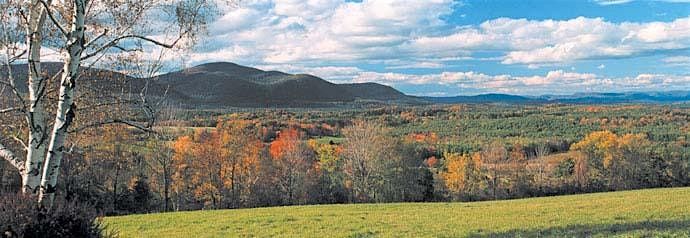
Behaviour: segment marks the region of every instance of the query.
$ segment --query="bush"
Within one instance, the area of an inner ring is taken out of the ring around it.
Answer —
[[[92,207],[74,202],[69,202],[57,198],[55,204],[51,210],[41,208],[34,197],[23,195],[4,195],[0,197],[0,237],[105,237],[110,236],[106,232],[104,227],[97,218],[97,212]]]

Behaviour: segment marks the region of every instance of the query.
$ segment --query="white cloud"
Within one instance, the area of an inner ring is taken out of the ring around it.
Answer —
[[[672,66],[690,66],[690,56],[674,56],[672,57],[668,57],[663,59],[662,61]]]
[[[341,2],[337,0],[274,0],[274,10],[276,14],[289,17],[298,17],[304,20],[319,20],[328,17],[328,15],[332,13]]]
[[[272,63],[276,64],[328,60],[344,61],[378,59],[388,59],[411,54],[399,46],[418,36],[431,34],[447,24],[440,17],[452,13],[453,0],[443,0],[414,1],[410,0],[367,0],[360,2],[347,2],[335,0],[251,0],[242,3],[239,9],[232,9],[210,26],[210,38],[206,40],[195,54],[211,54],[215,52],[228,51],[228,48],[244,48],[253,49],[253,56],[242,58],[245,63]],[[206,59],[210,57],[193,57],[197,59]]]
[[[349,2],[338,0],[249,0],[240,2],[240,8],[232,9],[209,27],[210,36],[188,57],[189,64],[217,61],[228,61],[294,73],[309,73],[337,82],[378,82],[387,84],[438,85],[486,91],[532,93],[567,91],[618,91],[626,89],[634,90],[643,86],[653,89],[664,85],[671,88],[688,88],[687,76],[647,75],[613,78],[584,73],[576,73],[571,63],[581,60],[635,57],[641,55],[667,54],[687,49],[690,44],[690,16],[667,22],[611,22],[601,18],[580,17],[566,20],[538,20],[499,18],[468,26],[455,26],[444,21],[444,16],[451,14],[456,3],[451,0],[364,0],[360,2]],[[555,70],[534,76],[492,75],[474,71],[460,72],[443,72],[446,66],[457,66],[454,61],[466,61],[468,67],[486,61],[511,65],[524,65],[530,69],[549,68],[563,68],[569,71]],[[375,68],[393,71],[385,73],[362,70],[355,65],[375,65]],[[670,57],[663,61],[669,65],[683,64],[686,59]],[[399,73],[408,69],[436,73],[422,75]],[[667,82],[678,82],[674,86]],[[607,67],[602,64],[599,69]]]
[[[410,44],[413,48],[423,50],[454,51],[477,51],[496,50],[506,52],[502,64],[525,64],[530,65],[569,62],[586,59],[621,57],[630,57],[642,54],[665,50],[678,50],[686,48],[690,43],[690,17],[677,19],[671,22],[631,23],[612,23],[599,18],[579,17],[571,20],[557,21],[551,20],[535,21],[523,19],[501,18],[484,22],[478,27],[465,28],[447,36],[423,37],[415,40]]]
[[[631,22],[613,23],[600,18],[580,17],[568,20],[536,20],[501,18],[486,21],[478,25],[452,28],[442,17],[452,13],[455,3],[451,0],[430,0],[424,1],[402,0],[365,0],[361,2],[347,2],[336,0],[248,0],[241,3],[239,8],[231,9],[210,27],[210,37],[203,42],[191,59],[197,63],[212,60],[212,55],[222,55],[229,52],[230,56],[219,58],[237,60],[247,64],[275,64],[321,62],[325,61],[342,63],[366,60],[380,60],[403,59],[414,62],[429,62],[426,66],[443,58],[471,57],[478,52],[497,52],[501,54],[497,60],[505,64],[521,64],[536,68],[541,65],[570,63],[577,60],[607,58],[633,57],[638,55],[686,48],[690,43],[690,16],[669,22],[635,23]],[[240,54],[237,49],[252,49],[248,54]],[[385,65],[392,69],[405,68],[400,65]]]
[[[407,63],[396,65],[388,66],[385,68],[390,69],[434,69],[443,68],[444,64],[436,62],[416,62],[412,63]]]
[[[632,77],[607,77],[589,73],[570,72],[561,70],[554,70],[543,75],[523,76],[501,75],[490,75],[474,72],[444,72],[436,74],[419,75],[396,73],[384,73],[361,71],[350,81],[355,83],[374,82],[392,86],[401,85],[435,85],[439,88],[454,88],[461,92],[496,92],[535,95],[548,94],[570,94],[576,92],[611,92],[615,91],[686,90],[690,85],[690,76],[657,74],[642,74]],[[457,95],[451,92],[447,95]]]
[[[595,0],[595,2],[601,5],[614,5],[628,3],[634,1],[632,0]]]

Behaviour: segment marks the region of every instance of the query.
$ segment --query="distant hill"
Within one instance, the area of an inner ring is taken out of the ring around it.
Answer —
[[[289,74],[277,71],[265,71],[232,63],[209,63],[159,76],[158,84],[170,85],[170,89],[186,95],[184,102],[193,105],[201,105],[211,107],[234,106],[303,106],[326,105],[338,103],[349,103],[358,100],[397,101],[406,102],[411,102],[415,100],[388,86],[374,83],[352,84],[335,84],[315,76],[304,74]]]
[[[219,62],[205,64],[161,75],[149,80],[149,88],[148,92],[150,96],[163,98],[173,104],[191,108],[255,107],[296,107],[333,106],[354,103],[361,101],[369,103],[373,102],[388,103],[424,103],[422,101],[404,94],[391,87],[375,83],[347,84],[335,84],[315,76],[304,74],[292,74],[276,71],[265,71],[232,63]],[[144,87],[145,79],[135,78],[105,70],[93,68],[84,70],[85,73],[78,87],[92,88],[96,87],[103,90],[110,90],[126,87],[133,93]],[[26,80],[26,64],[12,66],[18,80]],[[60,63],[44,63],[43,68],[47,71],[53,73],[60,69]],[[123,80],[114,83],[97,76],[106,72]]]
[[[532,96],[521,96],[505,94],[484,94],[472,96],[438,97],[420,97],[420,99],[431,103],[451,104],[474,103],[493,103],[516,104],[547,104],[552,103],[575,104],[607,104],[630,103],[675,103],[690,102],[690,91],[670,91],[668,92],[637,92],[615,93],[578,93],[570,95],[554,95]]]
[[[145,83],[149,81],[147,92],[150,96],[167,100],[170,104],[190,108],[199,108],[212,109],[230,107],[329,107],[347,105],[373,105],[397,103],[412,104],[436,104],[489,103],[516,104],[546,104],[550,103],[579,104],[651,103],[671,103],[690,102],[690,91],[606,93],[579,93],[568,95],[523,96],[504,94],[485,94],[470,96],[438,97],[420,97],[408,96],[391,87],[375,83],[335,84],[312,75],[304,74],[292,74],[276,71],[268,71],[226,62],[204,64],[161,75],[149,80],[127,76],[119,73],[97,68],[83,69],[85,74],[81,77],[79,87],[98,90],[123,91],[138,95]],[[26,65],[13,65],[13,70],[18,81],[26,80]],[[59,72],[61,63],[44,63],[42,68],[51,73]],[[6,68],[0,68],[0,75],[6,74]],[[9,90],[5,90],[2,96],[9,95]],[[120,80],[108,80],[115,77]]]
[[[504,94],[481,94],[483,95],[467,96],[441,97],[422,97],[423,100],[434,103],[452,104],[457,103],[497,103],[520,104],[525,104],[544,103],[547,101],[542,99],[536,98]]]
[[[669,103],[690,102],[690,91],[669,91],[667,92],[636,92],[614,93],[581,93],[565,96],[543,96],[540,98],[550,101],[562,103],[585,104],[603,104],[626,103]]]

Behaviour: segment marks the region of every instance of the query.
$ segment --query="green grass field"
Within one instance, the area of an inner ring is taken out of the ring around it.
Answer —
[[[104,218],[108,227],[117,230],[121,237],[317,237],[609,237],[690,237],[690,188],[674,188],[631,191],[500,201],[463,203],[412,203],[300,206],[250,209],[180,212],[163,214],[137,215]]]

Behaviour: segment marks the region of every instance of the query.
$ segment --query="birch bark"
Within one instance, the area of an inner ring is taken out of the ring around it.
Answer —
[[[25,165],[25,169],[22,174],[22,191],[26,194],[36,194],[41,180],[40,174],[46,154],[47,142],[47,126],[45,105],[46,83],[46,79],[42,76],[41,69],[41,51],[43,40],[42,29],[45,23],[46,13],[45,9],[38,0],[31,0],[30,10],[27,28],[27,43],[29,47],[28,62],[29,68],[28,76],[29,88],[29,110],[26,118],[29,129],[29,141]]]
[[[58,106],[53,129],[50,135],[50,141],[41,180],[40,187],[39,201],[46,207],[51,207],[53,202],[60,165],[63,155],[66,150],[65,141],[67,137],[68,129],[74,118],[76,107],[74,103],[76,80],[79,78],[82,53],[84,49],[85,41],[84,33],[85,27],[85,19],[86,0],[74,0],[72,14],[71,28],[68,37],[67,48],[60,86],[59,93]]]

